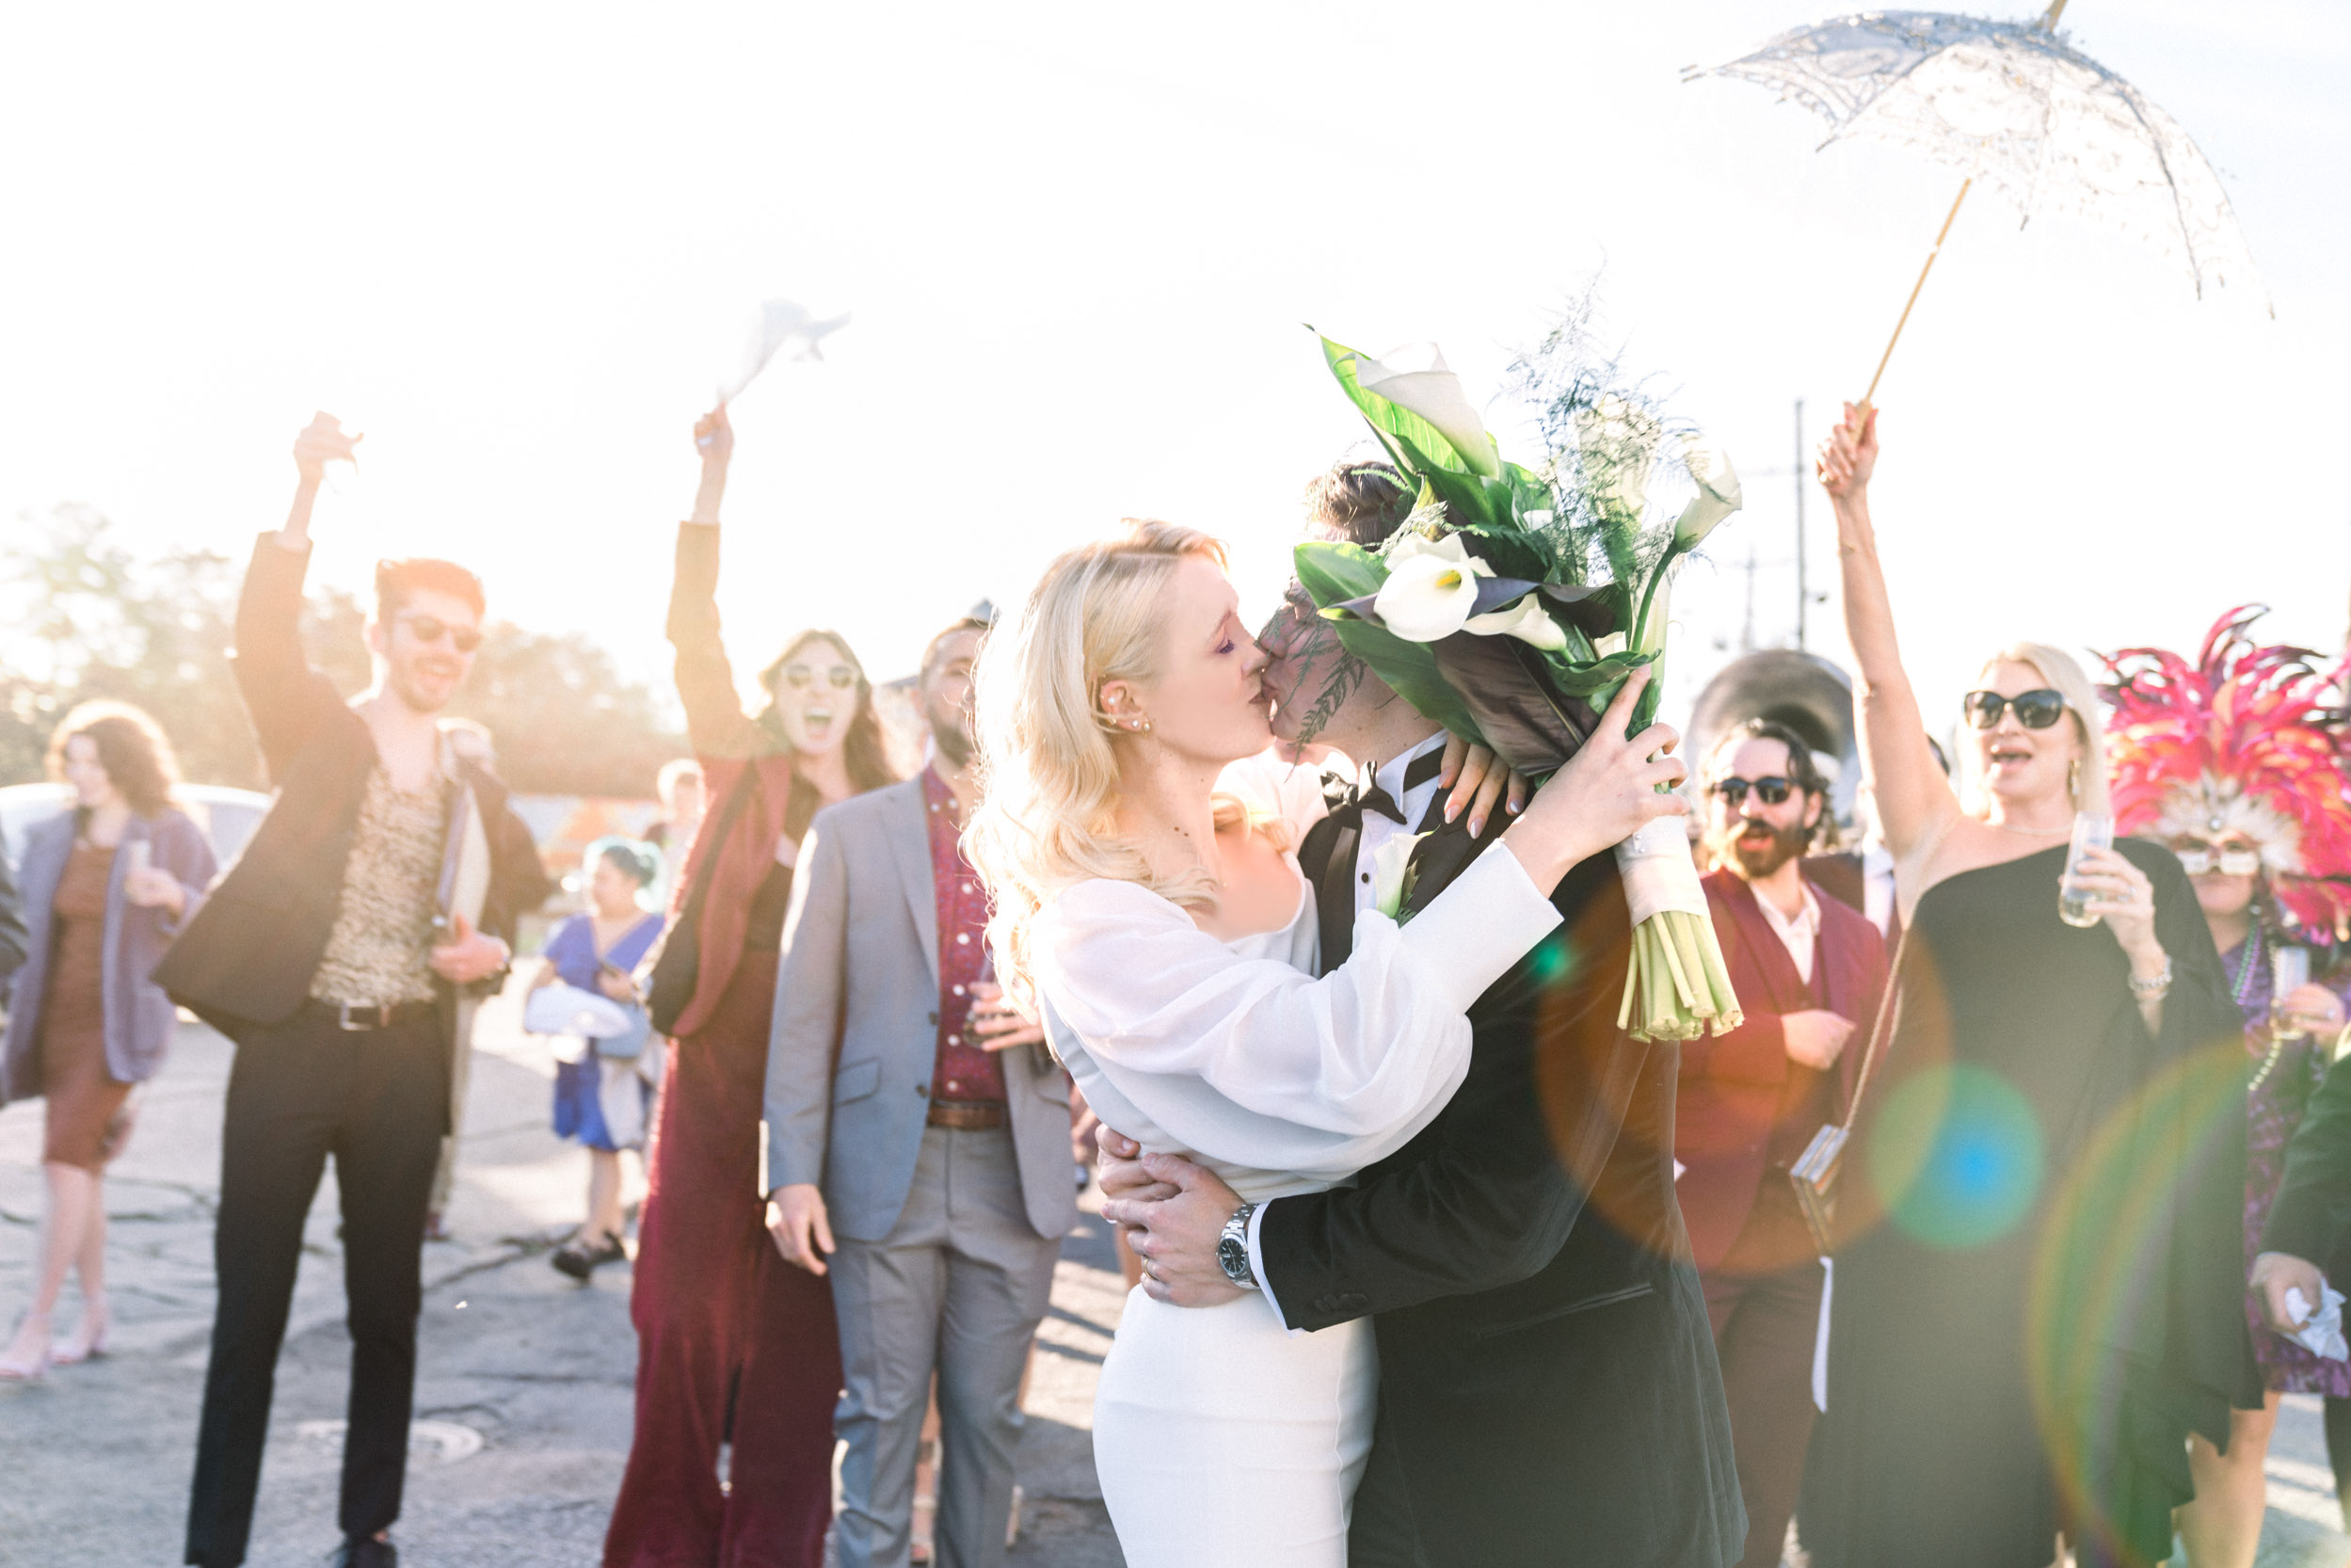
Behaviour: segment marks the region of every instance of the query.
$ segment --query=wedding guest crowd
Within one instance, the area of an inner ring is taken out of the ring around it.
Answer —
[[[837,632],[797,632],[739,696],[715,602],[732,429],[723,405],[694,425],[701,484],[678,535],[667,627],[692,754],[660,770],[655,830],[588,846],[584,908],[549,934],[524,1003],[560,1041],[552,1129],[588,1151],[584,1220],[550,1261],[582,1283],[630,1258],[623,1154],[647,1169],[631,1286],[637,1356],[632,1440],[602,1547],[606,1568],[810,1568],[1001,1563],[1016,1530],[1023,1378],[1075,1209],[1069,1140],[1096,1094],[1106,1208],[1140,1282],[1103,1387],[1096,1452],[1128,1560],[1446,1564],[1511,1560],[1770,1568],[1792,1535],[1817,1568],[2091,1568],[2162,1561],[2177,1529],[2193,1568],[2251,1568],[2281,1395],[2315,1393],[2351,1514],[2351,1366],[2296,1338],[2351,1238],[2351,1077],[2329,1070],[2351,1032],[2351,741],[2341,666],[2251,641],[2247,612],[2222,617],[2195,663],[2151,648],[2116,656],[2105,690],[2055,646],[1993,649],[1955,715],[1924,712],[1902,663],[1870,510],[1878,415],[1849,408],[1817,460],[1835,511],[1861,732],[1861,847],[1837,854],[1829,777],[1794,729],[1758,718],[1693,760],[1703,896],[1744,1019],[1716,1036],[1639,1043],[1613,1020],[1632,920],[1607,856],[1564,852],[1567,791],[1650,816],[1683,767],[1667,728],[1559,773],[1544,798],[1367,672],[1298,584],[1256,639],[1239,632],[1216,542],[1161,522],[1057,561],[1016,632],[975,611],[931,638],[915,686],[927,752],[912,778],[894,774],[867,670]],[[294,508],[254,549],[237,611],[235,672],[277,797],[227,871],[176,797],[172,749],[149,713],[91,702],[56,726],[47,765],[71,796],[0,869],[0,1101],[44,1097],[42,1225],[0,1381],[32,1381],[106,1351],[104,1177],[185,1006],[236,1043],[224,1108],[214,1318],[186,1534],[188,1563],[245,1561],[297,1261],[323,1168],[336,1165],[352,1352],[335,1562],[393,1565],[415,1385],[424,1240],[444,1232],[475,1010],[514,966],[519,923],[552,889],[481,726],[447,713],[485,637],[482,583],[447,560],[378,564],[366,691],[347,702],[306,658],[296,625],[320,474],[353,443],[324,415],[297,438]],[[1281,998],[1321,998],[1301,1035],[1327,1070],[1406,1002],[1457,1058],[1403,1120],[1325,1128],[1260,1051],[1194,1074],[1159,1034],[1253,963],[1231,1038]],[[1048,861],[1065,885],[1124,887],[1199,969],[1047,977],[1094,1011],[1048,1037],[1032,928],[1079,942],[1032,882]],[[1308,488],[1309,536],[1377,549],[1415,518],[1415,487],[1388,463],[1345,462]],[[1266,919],[1232,928],[1166,917],[1197,888],[1109,841],[1142,801],[1169,806],[1152,843]],[[1444,900],[1517,921],[1460,998],[1402,955],[1449,930]],[[974,678],[989,647],[1056,735],[1000,719],[982,752]],[[1235,1432],[1263,1443],[1248,1492],[1210,1494]],[[1226,1136],[1286,1150],[1292,1171],[1207,1150]],[[1424,875],[1383,905],[1380,867],[1406,850]],[[2072,843],[2078,819],[2112,815],[2113,842]],[[68,1276],[79,1277],[79,1321],[55,1325]],[[1254,1533],[1298,1526],[1294,1559]],[[1956,778],[1930,735],[1957,725]]]

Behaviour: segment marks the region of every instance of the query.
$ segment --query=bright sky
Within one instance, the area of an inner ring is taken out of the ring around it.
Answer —
[[[1433,337],[1482,402],[1510,355],[1597,267],[1618,334],[1738,460],[1751,500],[1678,594],[1677,708],[1741,637],[1751,549],[1760,644],[1792,633],[1792,403],[1804,399],[1808,442],[1864,383],[1958,180],[1910,153],[1860,144],[1815,152],[1820,122],[1753,85],[1677,77],[1826,13],[1823,0],[1118,7],[1062,1],[1014,6],[13,7],[0,25],[0,209],[10,215],[0,312],[0,518],[86,501],[140,548],[207,545],[237,553],[284,515],[293,433],[319,408],[367,432],[360,472],[321,506],[318,577],[356,587],[377,553],[446,552],[479,568],[500,616],[594,631],[636,672],[659,676],[671,534],[696,479],[689,431],[762,296],[855,312],[822,364],[779,364],[740,399],[724,601],[738,664],[757,664],[796,625],[838,626],[884,677],[908,668],[929,632],[984,594],[1015,600],[1056,549],[1144,513],[1230,536],[1248,606],[1267,606],[1284,572],[1302,484],[1360,436],[1302,321],[1370,351]],[[2342,456],[2351,412],[2351,9],[2324,0],[2073,0],[2073,40],[2173,112],[2222,171],[2278,314],[2240,289],[2198,303],[2183,272],[2132,241],[2057,218],[2024,229],[1992,200],[1964,211],[1887,378],[1878,514],[1911,668],[1933,712],[1956,699],[1983,648],[2017,634],[2079,645],[2187,644],[2227,605],[2266,600],[2278,637],[2339,645],[2351,568]],[[1833,587],[1826,501],[1814,492],[1814,583]],[[1814,647],[1841,654],[1833,602],[1815,608]],[[1507,408],[1493,407],[1507,451],[1528,454]]]

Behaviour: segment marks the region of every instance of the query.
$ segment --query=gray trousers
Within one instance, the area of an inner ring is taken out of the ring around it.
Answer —
[[[1032,1339],[1048,1304],[1059,1240],[1041,1238],[1027,1221],[1010,1129],[963,1130],[926,1126],[907,1204],[888,1235],[877,1243],[841,1238],[830,1269],[842,1350],[845,1390],[836,1416],[836,1434],[845,1443],[836,1541],[840,1568],[904,1568],[908,1563],[915,1470],[935,1371],[943,1437],[934,1548],[938,1568],[996,1568],[1004,1561],[1016,1450],[1023,1423],[1018,1389]]]

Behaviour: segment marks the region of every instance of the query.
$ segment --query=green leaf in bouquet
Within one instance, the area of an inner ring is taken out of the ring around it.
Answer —
[[[1441,431],[1417,415],[1362,387],[1356,378],[1355,364],[1359,352],[1318,334],[1329,367],[1350,399],[1358,408],[1399,467],[1425,475],[1433,470],[1469,474],[1470,467]]]
[[[1523,531],[1506,524],[1470,523],[1458,531],[1476,541],[1472,552],[1492,566],[1500,577],[1540,584],[1547,580],[1551,563],[1542,552],[1529,543]]]
[[[1505,523],[1509,516],[1508,491],[1503,488],[1498,506],[1495,490],[1502,488],[1500,481],[1487,481],[1468,472],[1417,463],[1414,471],[1420,474],[1427,488],[1449,507],[1460,524],[1492,527]],[[1416,461],[1418,455],[1405,442],[1409,462]]]
[[[1623,619],[1621,608],[1623,596],[1612,584],[1545,584],[1541,590],[1549,605],[1551,616],[1562,628],[1589,639],[1599,639],[1622,629]]]
[[[1608,655],[1595,661],[1579,661],[1572,664],[1555,657],[1550,662],[1557,683],[1563,691],[1594,699],[1591,706],[1603,710],[1625,678],[1634,670],[1651,663],[1651,655],[1624,652]],[[1608,695],[1606,700],[1596,696],[1605,689]]]
[[[1354,543],[1331,541],[1306,541],[1293,548],[1293,565],[1298,579],[1319,609],[1328,609],[1345,601],[1376,594],[1388,576],[1386,566],[1376,554]]]
[[[1419,713],[1463,740],[1484,744],[1482,734],[1469,709],[1444,678],[1431,645],[1406,641],[1383,628],[1359,620],[1337,621],[1335,631],[1344,648],[1364,662]]]

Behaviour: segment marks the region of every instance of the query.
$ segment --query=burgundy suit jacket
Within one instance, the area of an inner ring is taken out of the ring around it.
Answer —
[[[1767,1173],[1767,1152],[1794,1066],[1785,1053],[1782,1016],[1821,1004],[1858,1026],[1835,1068],[1832,1114],[1841,1119],[1849,1105],[1856,1073],[1887,977],[1884,940],[1867,919],[1836,898],[1815,892],[1821,918],[1814,965],[1824,994],[1817,1004],[1747,884],[1726,870],[1703,878],[1717,935],[1745,1021],[1728,1033],[1684,1043],[1680,1061],[1674,1155],[1687,1167],[1676,1187],[1697,1265],[1703,1272],[1718,1264],[1742,1231]]]

